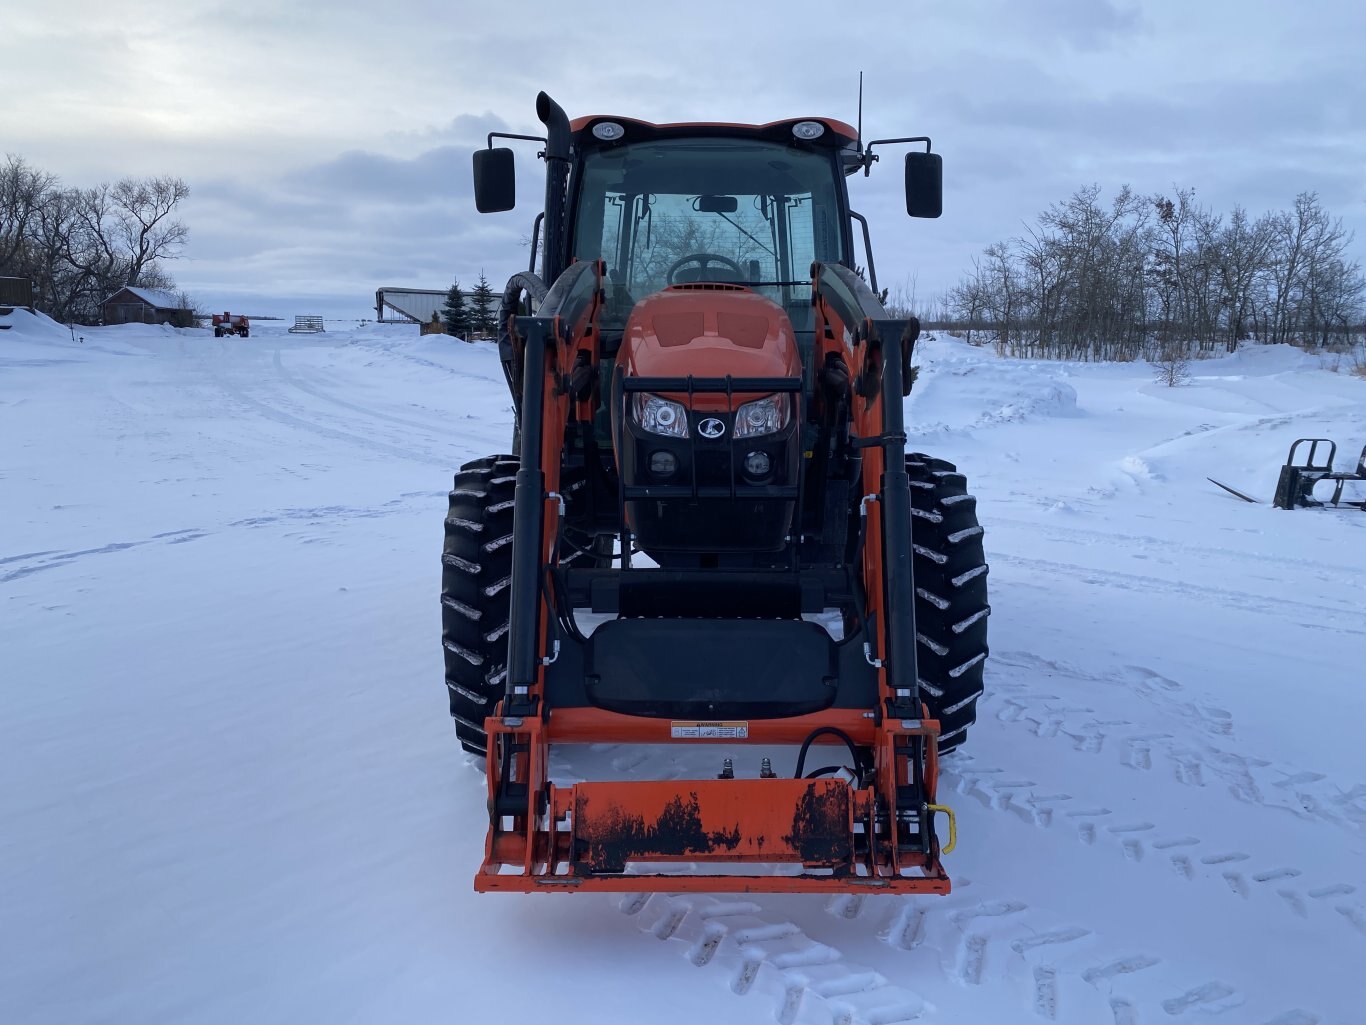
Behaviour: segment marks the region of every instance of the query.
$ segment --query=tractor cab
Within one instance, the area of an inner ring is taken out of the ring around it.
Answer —
[[[878,144],[925,142],[927,151],[906,153],[905,180],[907,212],[913,216],[938,217],[941,209],[941,157],[929,151],[926,137],[863,142],[852,126],[831,118],[787,120],[760,125],[713,123],[654,124],[634,119],[593,116],[569,121],[557,105],[542,93],[537,110],[549,130],[541,156],[547,161],[546,213],[536,219],[530,268],[533,274],[544,227],[542,280],[553,283],[574,262],[602,260],[607,270],[605,324],[621,327],[635,302],[668,287],[702,282],[744,285],[783,308],[797,331],[809,335],[811,266],[816,262],[856,268],[851,224],[864,220],[849,207],[845,178],[861,169],[867,174],[878,157],[872,150]],[[474,153],[476,206],[481,213],[513,210],[516,198],[513,150],[493,147],[494,138],[529,139],[533,137],[489,133],[489,149]],[[864,224],[863,239],[869,285],[878,291],[870,241]]]
[[[754,128],[697,125],[657,126],[642,123],[584,119],[573,136],[581,155],[571,187],[571,222],[565,227],[569,261],[603,260],[609,283],[605,321],[623,324],[635,302],[663,289],[700,284],[741,285],[782,309],[794,327],[810,338],[810,267],[813,262],[852,264],[841,156],[858,145],[848,127],[836,122],[803,121],[802,136],[794,135],[792,122]]]
[[[856,266],[846,177],[875,160],[852,127],[835,119],[813,118],[749,125],[714,123],[654,124],[634,119],[592,116],[571,121],[544,95],[537,109],[547,126],[545,211],[533,230],[534,250],[544,227],[543,282],[577,281],[600,298],[596,316],[601,378],[592,449],[569,457],[586,467],[587,485],[604,506],[617,486],[631,493],[624,510],[609,509],[600,522],[626,523],[639,546],[661,564],[708,561],[756,563],[782,551],[802,521],[825,514],[813,491],[805,511],[799,509],[802,454],[824,450],[815,411],[818,386],[812,266]],[[481,212],[511,209],[516,199],[512,150],[491,148],[475,154],[476,203]],[[939,205],[938,155],[926,152],[907,155],[908,207],[936,213]],[[504,308],[530,313],[541,303],[530,273],[511,282]],[[516,405],[521,397],[522,361],[513,332],[507,332],[502,356]],[[600,284],[564,272],[601,266]],[[876,288],[870,247],[864,235],[868,272]],[[764,387],[737,387],[744,379]]]

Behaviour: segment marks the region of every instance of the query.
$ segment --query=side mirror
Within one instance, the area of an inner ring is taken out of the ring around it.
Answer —
[[[942,157],[939,153],[911,152],[905,155],[905,185],[907,214],[913,217],[928,218],[939,218],[942,212]]]
[[[491,148],[477,151],[473,154],[473,176],[476,209],[481,213],[500,212],[511,210],[515,207],[515,167],[513,151],[509,148]]]

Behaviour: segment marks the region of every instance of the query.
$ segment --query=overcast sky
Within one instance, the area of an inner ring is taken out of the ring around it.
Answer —
[[[231,0],[6,2],[0,26],[0,146],[76,186],[147,173],[181,176],[192,190],[183,212],[191,244],[168,269],[202,306],[258,313],[372,316],[377,286],[444,288],[456,277],[470,285],[483,269],[496,288],[523,266],[541,171],[532,147],[519,153],[520,206],[510,214],[479,216],[471,199],[470,153],[491,129],[538,134],[533,98],[544,88],[573,116],[608,112],[652,121],[709,120],[756,122],[814,114],[855,121],[858,71],[865,71],[864,138],[928,134],[945,159],[945,211],[940,221],[909,220],[900,204],[899,160],[887,159],[850,183],[853,204],[870,218],[880,283],[930,296],[956,283],[983,246],[1017,234],[1048,205],[1093,182],[1110,195],[1126,182],[1144,194],[1182,185],[1219,213],[1239,203],[1254,213],[1290,207],[1297,192],[1311,190],[1357,234],[1354,257],[1366,264],[1366,5],[1357,0],[954,0],[878,3],[602,0],[586,3],[481,3]]]

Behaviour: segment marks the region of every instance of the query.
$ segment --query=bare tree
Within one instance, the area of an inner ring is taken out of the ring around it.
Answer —
[[[1274,294],[1268,340],[1306,344],[1325,344],[1332,333],[1333,323],[1329,313],[1337,287],[1330,282],[1334,272],[1350,275],[1359,267],[1345,258],[1353,238],[1341,222],[1323,210],[1316,193],[1306,192],[1297,196],[1293,210],[1278,214],[1272,221],[1270,263]]]
[[[69,247],[65,255],[68,262],[82,273],[86,284],[92,292],[107,295],[127,284],[132,284],[127,259],[119,252],[114,235],[114,206],[108,185],[103,184],[92,188],[79,190],[76,195],[74,230],[69,237]]]
[[[1246,211],[1240,206],[1235,206],[1226,227],[1222,229],[1215,244],[1218,277],[1227,333],[1227,352],[1235,351],[1238,343],[1245,335],[1249,320],[1255,317],[1255,301],[1257,278],[1265,272],[1272,234],[1272,220],[1268,215],[1250,223]]]
[[[972,331],[981,329],[987,302],[988,287],[977,258],[973,256],[973,269],[971,273],[950,290],[947,302],[951,312],[959,322],[969,344],[975,344]]]
[[[1151,247],[1146,204],[1125,185],[1107,207],[1100,200],[1100,188],[1093,185],[1080,189],[1062,204],[1055,204],[1041,215],[1041,224],[1052,232],[1058,252],[1060,285],[1057,318],[1057,340],[1067,358],[1108,359],[1122,353],[1129,358],[1140,348],[1146,327],[1146,304],[1141,274],[1146,256]]]
[[[0,166],[0,273],[10,274],[20,272],[23,259],[32,244],[31,230],[39,212],[57,185],[57,178],[30,166],[20,157],[7,154],[5,165]]]
[[[91,273],[87,267],[72,261],[73,253],[79,252],[84,243],[82,197],[79,191],[54,190],[39,212],[35,233],[35,243],[24,272],[33,279],[35,287],[35,302],[40,310],[59,320],[68,321],[84,319],[89,305]]]
[[[1148,359],[1167,362],[1212,349],[1221,339],[1230,352],[1251,332],[1264,339],[1343,348],[1359,336],[1366,313],[1366,281],[1358,264],[1347,258],[1352,236],[1307,193],[1297,197],[1293,210],[1252,220],[1237,206],[1227,220],[1195,202],[1193,190],[1176,188],[1173,196],[1138,197],[1125,187],[1108,204],[1094,185],[1045,210],[1021,237],[988,246],[963,280],[948,293],[947,308],[959,331],[987,331],[1003,353],[1076,359]]]
[[[1191,378],[1191,360],[1185,345],[1173,343],[1164,347],[1158,356],[1152,363],[1155,379],[1160,383],[1170,387],[1175,387],[1188,383]]]
[[[1022,277],[1035,328],[1036,348],[1045,352],[1056,342],[1063,283],[1063,254],[1058,238],[1049,231],[1026,224],[1027,237],[1016,239],[1016,250],[1022,265]]]
[[[63,189],[57,177],[30,167],[21,158],[10,156],[0,170],[0,272],[27,277],[34,283],[36,308],[58,319],[93,323],[98,317],[102,300],[126,284],[173,292],[176,285],[159,261],[175,258],[187,242],[188,230],[173,214],[189,190],[183,181],[173,177],[131,178],[87,188]]]
[[[116,182],[109,194],[114,222],[114,230],[127,258],[128,285],[140,285],[146,268],[156,260],[175,257],[188,241],[188,230],[182,222],[171,218],[179,203],[190,195],[188,187],[182,179],[174,177],[124,178]]]
[[[928,316],[921,316],[922,311],[917,292],[918,281],[916,275],[912,274],[902,279],[900,283],[884,290],[887,294],[884,305],[890,315],[899,318],[918,316],[924,321]]]
[[[985,273],[987,289],[985,294],[987,315],[996,326],[996,343],[998,351],[1005,352],[1011,351],[1012,338],[1019,339],[1021,329],[1019,304],[1020,282],[1009,244],[997,242],[987,247],[984,252],[987,262]]]

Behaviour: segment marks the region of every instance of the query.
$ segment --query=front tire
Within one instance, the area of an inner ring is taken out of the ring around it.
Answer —
[[[950,462],[917,453],[907,455],[906,466],[911,485],[913,561],[916,592],[917,660],[920,694],[931,716],[941,722],[939,749],[942,754],[961,745],[976,717],[976,704],[983,691],[983,672],[988,651],[987,624],[990,608],[987,599],[987,566],[983,546],[983,531],[976,514],[976,499],[967,492],[965,476]]]
[[[483,756],[488,745],[483,723],[504,691],[506,672],[508,618],[512,560],[513,500],[518,459],[502,454],[465,464],[455,476],[449,501],[442,560],[442,639],[450,710],[459,742],[467,752]]]
[[[442,560],[442,640],[451,714],[460,743],[468,753],[484,756],[488,745],[484,722],[505,692],[513,537],[513,505],[519,458],[509,455],[496,455],[465,464],[455,476],[449,500]],[[563,565],[586,559],[596,566],[612,565],[612,536],[593,537],[566,526],[559,562]],[[577,472],[564,482],[561,489],[572,510],[588,481]]]

